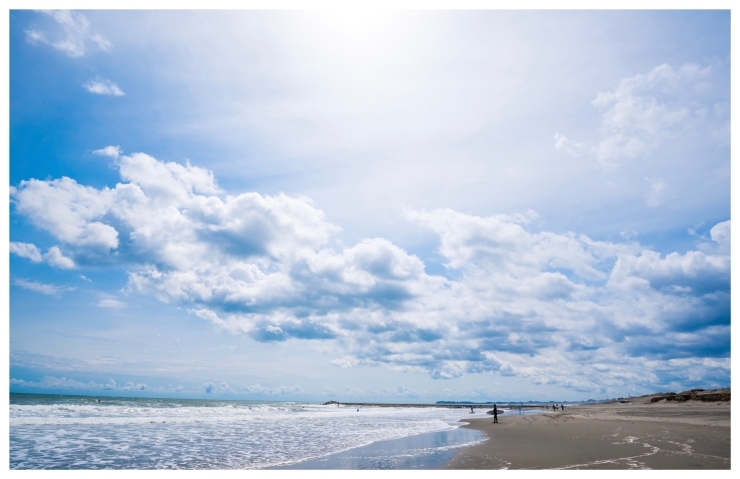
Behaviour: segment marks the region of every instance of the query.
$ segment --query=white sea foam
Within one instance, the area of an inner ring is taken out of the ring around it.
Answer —
[[[448,430],[457,426],[458,419],[485,415],[481,411],[473,415],[467,411],[437,408],[392,408],[370,407],[358,408],[295,403],[273,403],[161,401],[155,404],[138,401],[117,400],[113,403],[53,404],[10,404],[10,468],[259,468],[290,463],[326,455],[380,441],[428,432]]]

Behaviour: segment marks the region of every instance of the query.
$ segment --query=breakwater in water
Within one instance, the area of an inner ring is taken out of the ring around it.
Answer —
[[[493,403],[452,403],[439,403],[429,404],[425,403],[413,404],[377,403],[349,402],[328,401],[322,404],[326,406],[331,405],[357,407],[381,407],[404,408],[438,408],[461,409],[493,409]],[[496,403],[497,407],[504,408],[515,408],[520,405],[517,403],[510,403],[503,402]],[[533,408],[539,409],[551,403],[545,403],[534,405],[522,405],[522,409]]]

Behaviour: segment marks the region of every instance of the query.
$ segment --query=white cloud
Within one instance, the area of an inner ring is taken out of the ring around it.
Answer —
[[[153,391],[155,392],[174,391],[184,392],[183,386],[174,387],[150,386],[145,383],[140,383],[128,382],[120,386],[113,378],[104,383],[100,383],[91,380],[86,382],[66,377],[45,376],[39,381],[31,381],[15,378],[11,378],[9,382],[11,388],[16,389],[26,389],[31,388],[35,389],[58,390],[102,391],[124,391],[128,392],[137,391]]]
[[[728,220],[717,224],[711,228],[710,233],[712,240],[718,243],[723,252],[729,255],[731,240],[731,220]]]
[[[43,257],[46,262],[52,266],[59,268],[66,269],[71,269],[75,268],[74,262],[71,258],[64,256],[59,247],[53,245]]]
[[[624,160],[651,155],[659,145],[685,137],[704,136],[717,144],[723,144],[726,136],[728,113],[719,103],[713,104],[701,95],[702,86],[712,75],[712,67],[703,67],[689,63],[678,69],[666,64],[658,66],[649,72],[622,79],[614,90],[599,92],[591,104],[602,112],[600,138],[590,149],[604,167],[613,168]],[[570,139],[560,133],[555,133],[555,148],[575,157],[586,151],[588,142],[580,142]],[[655,200],[655,194],[651,194],[647,204],[652,207],[660,204],[660,200]]]
[[[450,16],[392,14],[378,21],[390,29],[382,42],[368,42],[359,52],[332,37],[335,25],[325,28],[310,15],[286,16],[275,11],[266,22],[250,12],[180,13],[176,22],[168,21],[168,12],[131,13],[97,12],[85,15],[116,42],[127,42],[120,53],[135,56],[148,48],[147,57],[163,71],[155,83],[173,94],[159,97],[159,105],[172,113],[144,128],[195,138],[233,159],[248,148],[260,147],[265,154],[250,157],[250,169],[214,156],[209,161],[233,184],[261,184],[257,191],[301,192],[311,196],[334,222],[347,230],[347,238],[403,235],[388,218],[403,204],[432,208],[444,207],[484,214],[530,207],[548,215],[548,225],[557,230],[574,229],[572,218],[579,218],[578,231],[599,231],[603,211],[619,229],[640,228],[633,223],[651,214],[650,228],[681,229],[685,204],[692,201],[695,220],[724,203],[724,188],[701,188],[709,179],[729,170],[728,148],[706,148],[699,163],[690,147],[703,142],[705,130],[688,128],[688,135],[661,143],[650,154],[673,164],[669,174],[649,162],[616,160],[625,179],[603,174],[598,162],[552,161],[561,154],[553,148],[557,131],[588,151],[603,139],[598,130],[602,114],[588,103],[600,92],[615,91],[621,78],[649,73],[658,63],[639,66],[610,62],[622,44],[613,32],[606,37],[587,16],[566,15],[556,24],[575,35],[553,35],[536,27],[538,20],[521,15],[516,26],[495,12],[485,12],[486,23],[479,12]],[[712,81],[711,95],[705,90],[663,97],[659,89],[637,95],[655,97],[658,103],[681,104],[692,111],[708,108],[704,121],[720,127],[726,140],[729,123],[729,62],[720,62],[703,81]],[[676,208],[645,210],[645,192],[642,178],[663,177],[678,194]],[[596,58],[577,53],[584,43],[613,52]],[[503,42],[510,46],[505,55],[488,56],[485,49]],[[79,84],[98,74],[118,82],[124,79],[107,70],[83,77]],[[168,25],[167,29],[149,29],[143,17]],[[692,168],[686,168],[689,159],[676,158],[671,148],[691,156]],[[559,207],[576,212],[566,215],[553,214]],[[675,180],[674,175],[691,180],[689,185]],[[675,71],[683,65],[668,57]],[[412,31],[415,42],[402,41]],[[497,127],[505,120],[509,133]],[[133,70],[148,69],[141,61]],[[545,135],[532,135],[532,131],[550,131]],[[522,107],[511,117],[512,105]],[[641,33],[652,38],[653,29]],[[689,35],[675,39],[689,42]]]
[[[44,376],[41,381],[29,381],[18,379],[10,378],[10,387],[31,388],[56,389],[70,389],[93,390],[101,390],[106,387],[102,384],[93,381],[85,382],[81,382],[70,378],[64,377]]]
[[[71,245],[90,247],[105,250],[115,249],[118,245],[118,232],[109,225],[89,220],[105,213],[113,200],[110,189],[98,190],[93,188],[80,186],[72,179],[64,177],[50,182],[35,180],[21,182],[13,197],[19,213],[29,216],[36,225],[48,231],[61,240]]]
[[[661,140],[676,136],[685,128],[694,123],[702,120],[701,115],[692,109],[688,93],[710,74],[711,67],[701,68],[694,64],[687,64],[675,71],[670,65],[662,64],[646,74],[639,74],[633,77],[622,79],[615,90],[599,93],[591,104],[603,112],[602,123],[602,139],[593,149],[602,165],[611,165],[623,158],[633,158],[647,153],[657,146]]]
[[[100,51],[109,51],[112,47],[111,42],[101,34],[91,30],[89,21],[83,14],[67,10],[51,10],[42,12],[52,18],[56,25],[57,29],[54,41],[50,39],[48,32],[44,32],[33,29],[26,29],[26,40],[32,44],[42,43],[47,44],[71,57],[80,57],[85,55],[88,43],[92,42]]]
[[[103,299],[97,302],[97,306],[103,308],[116,309],[120,309],[124,308],[128,305],[124,302],[112,299]]]
[[[14,279],[13,282],[16,285],[29,290],[38,292],[49,295],[57,295],[62,292],[71,291],[75,289],[74,287],[66,287],[48,284],[32,281],[21,279]]]
[[[666,189],[666,182],[662,179],[655,179],[650,181],[650,189],[647,198],[646,203],[648,207],[655,207],[660,205],[664,203],[664,197]]]
[[[331,360],[330,362],[344,369],[355,367],[361,362],[356,358],[350,356],[348,357],[344,357]]]
[[[42,255],[37,247],[33,244],[18,242],[10,242],[10,252],[14,254],[28,259],[35,263],[39,263],[43,261],[54,267],[64,269],[71,269],[75,267],[74,261],[63,254],[58,246],[52,246],[46,253]]]
[[[127,382],[126,384],[121,387],[121,389],[129,391],[141,391],[150,390],[153,388],[149,388],[145,383],[139,383]]]
[[[236,393],[233,388],[226,383],[222,382],[218,385],[211,382],[204,383],[204,389],[207,394],[234,394]]]
[[[683,255],[676,253],[669,254],[664,257],[653,251],[645,250],[639,255],[628,255],[620,256],[613,268],[610,277],[610,282],[625,283],[637,278],[649,281],[654,289],[658,289],[668,286],[689,286],[692,290],[705,289],[704,293],[720,290],[729,292],[729,280],[730,256],[722,254],[708,254],[698,251],[690,251]]]
[[[107,156],[116,159],[121,155],[122,151],[120,146],[113,146],[109,145],[101,149],[95,150],[94,149],[93,154],[103,156]]]
[[[36,246],[32,244],[20,242],[11,242],[9,246],[10,252],[16,255],[30,260],[35,263],[39,263],[43,260],[40,252]]]
[[[259,341],[308,340],[333,342],[337,356],[331,362],[343,368],[382,364],[403,371],[426,371],[432,378],[453,379],[469,373],[495,371],[581,390],[597,390],[599,384],[645,384],[680,377],[681,371],[651,373],[644,365],[647,359],[710,358],[729,353],[729,250],[721,247],[729,242],[729,221],[713,227],[714,249],[662,255],[633,241],[616,242],[596,241],[582,234],[537,231],[537,214],[476,216],[447,209],[404,212],[408,220],[437,234],[450,277],[426,274],[424,261],[383,238],[364,239],[351,246],[333,247],[330,239],[338,230],[308,198],[250,193],[227,195],[220,190],[211,171],[189,165],[162,162],[142,153],[120,156],[118,164],[123,181],[113,189],[85,187],[70,179],[23,181],[11,193],[16,210],[63,242],[76,266],[109,264],[128,269],[128,288],[182,305],[200,317],[233,332],[249,335]],[[213,382],[203,385],[211,393],[230,394],[229,390],[260,394],[280,394],[298,390],[269,388],[258,385],[237,388]],[[706,374],[724,374],[719,365]],[[606,371],[597,369],[591,364],[608,364]]]
[[[560,133],[556,133],[554,137],[556,141],[555,146],[556,150],[562,151],[574,157],[578,157],[586,151],[586,144],[570,139],[564,135]]]
[[[118,85],[110,80],[100,78],[99,76],[94,79],[90,80],[83,85],[84,88],[91,93],[99,95],[120,96],[124,96],[125,94],[118,86]]]
[[[240,393],[244,393],[256,395],[267,395],[271,396],[286,395],[296,395],[305,393],[304,389],[298,385],[288,386],[279,386],[269,387],[258,384],[243,385],[237,388]],[[222,390],[223,386],[217,387],[212,383],[206,383],[216,390]],[[227,389],[232,392],[226,392],[222,394],[231,394],[235,393],[231,387]],[[332,388],[323,388],[328,391],[333,390]],[[222,385],[226,385],[226,383],[221,383]]]
[[[33,244],[18,242],[10,242],[10,252],[14,254],[28,259],[35,263],[39,263],[43,261],[54,267],[64,269],[71,269],[75,267],[74,261],[70,258],[63,255],[63,254],[58,246],[52,246],[46,253],[42,255],[37,247]]]
[[[48,43],[46,36],[41,32],[31,29],[27,29],[29,30],[25,30],[26,35],[26,39],[29,43],[34,44],[41,42],[42,43]]]

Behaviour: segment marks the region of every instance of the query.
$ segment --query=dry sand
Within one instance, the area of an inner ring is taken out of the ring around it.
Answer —
[[[482,431],[489,437],[485,442],[464,448],[442,468],[452,469],[730,469],[730,404],[689,401],[682,403],[670,403],[663,401],[651,404],[649,395],[629,404],[614,403],[567,407],[564,412],[554,412],[538,415],[518,416],[514,410],[499,417],[499,424],[493,424],[491,419],[472,419],[467,427]]]

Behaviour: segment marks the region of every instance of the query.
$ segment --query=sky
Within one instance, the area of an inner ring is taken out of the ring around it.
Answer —
[[[275,400],[421,402],[441,400],[581,400],[730,385],[730,11],[710,11],[35,11],[11,10],[9,17],[9,172],[10,392]]]

